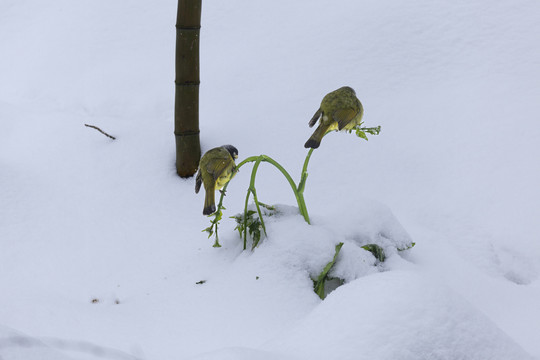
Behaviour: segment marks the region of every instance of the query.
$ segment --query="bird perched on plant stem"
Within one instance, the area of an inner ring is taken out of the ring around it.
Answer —
[[[216,211],[215,200],[215,191],[220,189],[232,178],[235,168],[235,160],[238,156],[238,151],[233,145],[225,145],[220,147],[214,148],[206,152],[202,157],[200,161],[199,168],[196,178],[195,193],[198,193],[202,184],[204,184],[205,194],[205,199],[203,211],[203,215],[210,215]]]
[[[351,87],[345,86],[327,94],[323,99],[320,107],[310,121],[308,126],[313,127],[320,118],[319,126],[305,144],[305,148],[318,148],[323,137],[328,131],[337,130],[350,130],[361,123],[364,111],[361,103],[356,96],[355,92]]]

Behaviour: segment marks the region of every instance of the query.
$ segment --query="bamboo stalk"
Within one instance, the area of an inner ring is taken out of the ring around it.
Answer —
[[[174,131],[176,144],[176,167],[178,175],[182,177],[190,177],[196,173],[201,155],[199,132],[199,88],[200,80],[199,57],[199,45],[201,10],[201,0],[178,0],[176,31],[175,88],[175,127]]]

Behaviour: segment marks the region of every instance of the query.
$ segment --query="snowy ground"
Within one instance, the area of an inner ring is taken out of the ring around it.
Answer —
[[[231,216],[242,210],[249,178],[249,164],[230,183],[220,235],[223,247],[215,250],[202,231],[209,223],[202,213],[203,196],[194,194],[194,179],[179,179],[174,170],[173,104],[175,1],[70,0],[1,0],[0,9],[0,359],[163,359],[540,359],[540,168],[540,45],[540,4],[532,0],[386,1],[204,1],[201,42],[201,139],[204,151],[229,142],[237,147],[242,158],[264,153],[279,161],[297,180],[306,151],[302,146],[313,130],[306,125],[326,93],[346,84],[354,88],[364,105],[366,126],[382,125],[382,134],[366,142],[347,134],[329,134],[312,156],[305,195],[313,226],[293,214],[268,223],[269,236],[255,252],[243,252]],[[349,281],[321,301],[313,291],[310,276],[332,259],[335,243],[345,242],[336,270]],[[275,170],[263,163],[257,182],[258,195],[264,203],[296,205],[289,186]],[[383,265],[369,266],[374,260],[355,243],[378,238],[381,233],[396,241],[415,241],[416,247],[404,253],[393,253]],[[118,138],[112,141],[84,124],[96,125]]]

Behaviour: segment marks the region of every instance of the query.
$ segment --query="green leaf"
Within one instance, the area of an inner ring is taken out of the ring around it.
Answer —
[[[262,228],[262,224],[258,218],[253,219],[252,217],[252,221],[249,223],[248,221],[248,228],[249,234],[253,240],[253,243],[252,248],[255,248],[258,244],[261,238],[261,233],[260,229]]]
[[[234,230],[238,230],[240,238],[244,238],[244,234],[248,234],[252,240],[252,249],[254,249],[259,243],[262,237],[261,229],[263,228],[261,220],[259,219],[257,211],[253,210],[248,210],[246,213],[246,218],[244,218],[244,213],[238,214],[230,218],[234,218],[237,224]],[[276,211],[274,206],[258,203],[267,209],[271,211],[269,215],[270,216]]]
[[[379,262],[384,262],[386,258],[386,256],[383,249],[379,245],[373,244],[368,244],[361,247],[363,248],[363,249],[372,253]]]
[[[364,131],[358,130],[357,128],[356,133],[356,135],[361,138],[366,139],[364,140],[368,141],[368,138]]]
[[[207,232],[208,234],[208,238],[210,238],[213,234],[213,226],[211,226],[205,229],[201,231],[203,232]]]
[[[317,295],[323,300],[326,296],[324,289],[325,283],[328,278],[328,274],[335,264],[339,253],[344,243],[341,242],[335,246],[335,253],[333,259],[324,267],[322,271],[318,277],[314,282],[314,290]]]
[[[276,211],[276,210],[275,206],[270,205],[263,203],[259,201],[259,205],[271,211],[268,215],[269,216],[273,216]]]

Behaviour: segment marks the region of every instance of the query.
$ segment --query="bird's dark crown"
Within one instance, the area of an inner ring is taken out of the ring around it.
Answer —
[[[222,147],[226,149],[231,155],[233,158],[233,159],[238,157],[238,152],[237,148],[231,145],[223,145]]]
[[[355,96],[356,94],[356,93],[354,89],[348,86],[345,86],[341,88],[343,89],[347,89],[351,91]]]

